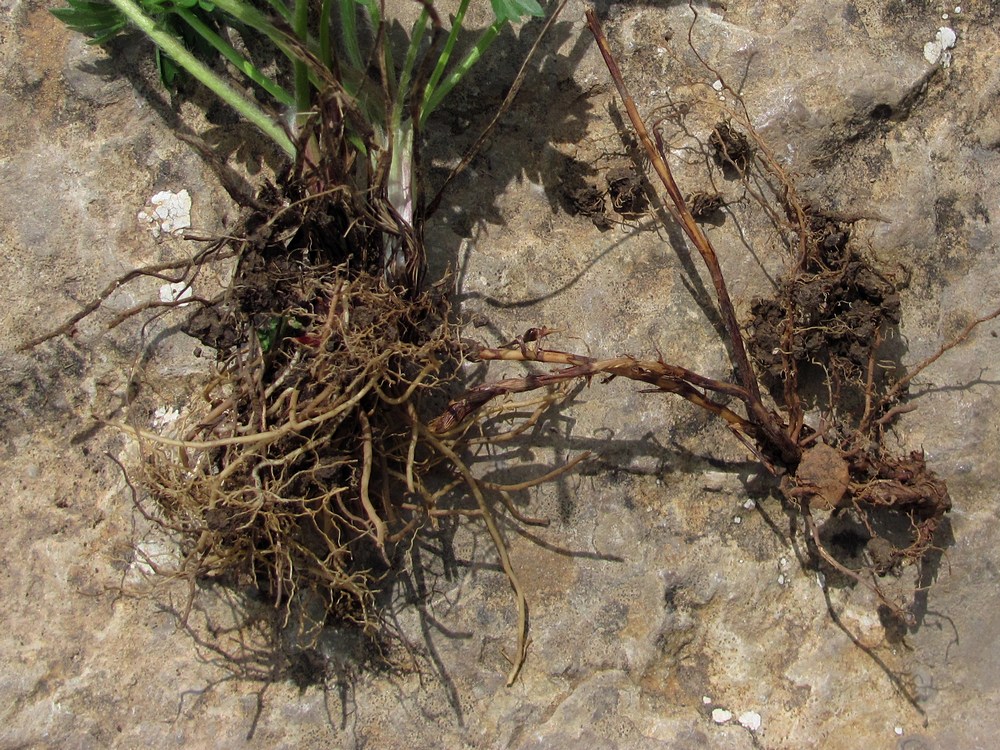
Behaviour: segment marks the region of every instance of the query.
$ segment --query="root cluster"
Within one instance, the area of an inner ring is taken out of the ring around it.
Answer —
[[[209,409],[181,441],[153,440],[146,465],[146,481],[170,525],[181,529],[186,543],[183,557],[196,576],[230,576],[261,587],[278,603],[288,602],[303,587],[326,603],[327,614],[373,626],[373,597],[379,581],[390,568],[394,545],[405,539],[435,511],[435,499],[423,480],[429,458],[416,426],[418,397],[439,388],[452,362],[450,329],[439,301],[429,294],[406,300],[363,272],[353,277],[342,266],[308,280],[300,306],[287,308],[243,347],[234,348],[205,392]]]
[[[188,262],[147,271],[160,277],[174,269],[189,285],[200,265],[225,256],[239,259],[231,287],[217,300],[204,300],[187,322],[187,331],[218,352],[217,365],[191,423],[174,438],[130,427],[143,446],[143,481],[155,503],[138,502],[142,513],[177,537],[182,551],[178,574],[191,581],[209,578],[255,586],[288,614],[301,599],[320,603],[319,622],[353,622],[372,632],[380,626],[378,595],[418,530],[445,516],[463,515],[483,522],[518,602],[518,633],[508,681],[515,680],[527,650],[527,605],[487,492],[521,524],[545,523],[520,514],[508,495],[568,471],[582,456],[531,481],[503,487],[475,476],[464,449],[510,439],[527,430],[579,380],[628,378],[676,395],[722,419],[734,435],[777,478],[783,505],[798,515],[817,561],[872,589],[886,608],[907,625],[915,620],[907,603],[884,592],[880,577],[928,558],[951,503],[945,483],[927,467],[921,452],[898,456],[885,447],[884,432],[907,407],[902,400],[909,381],[996,312],[974,321],[954,340],[906,373],[883,362],[885,333],[900,320],[899,297],[892,283],[865,261],[851,238],[851,223],[808,208],[745,118],[718,124],[707,140],[724,175],[740,179],[785,237],[791,237],[789,272],[773,298],[754,300],[750,324],[740,327],[714,248],[696,219],[719,209],[718,195],[689,204],[674,181],[658,133],[647,133],[592,11],[587,17],[650,164],[670,197],[664,205],[702,257],[711,278],[736,377],[730,383],[658,359],[586,356],[549,347],[550,330],[532,327],[507,347],[487,348],[461,340],[442,292],[423,289],[424,259],[420,220],[407,224],[385,197],[389,155],[355,145],[366,136],[363,118],[335,83],[299,137],[299,159],[276,187],[264,186],[239,232]],[[551,370],[478,385],[454,396],[461,360],[547,363]],[[846,516],[865,531],[866,563],[858,565],[836,554],[824,536],[824,521]],[[636,179],[612,175],[608,184],[614,207],[622,216],[646,209]],[[482,430],[484,421],[516,410],[523,416],[507,434]],[[28,344],[68,331],[117,288],[118,282],[65,326]],[[601,213],[604,193],[584,194],[586,212]],[[508,396],[540,390],[543,394],[513,405]],[[771,184],[770,204],[752,185]]]

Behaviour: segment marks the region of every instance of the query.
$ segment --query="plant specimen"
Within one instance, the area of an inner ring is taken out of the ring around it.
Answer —
[[[886,328],[900,321],[900,298],[892,284],[863,259],[850,239],[850,223],[803,204],[791,182],[745,119],[746,135],[730,121],[719,122],[707,139],[718,167],[740,177],[757,167],[776,184],[782,224],[792,238],[790,268],[774,299],[755,299],[748,328],[741,328],[715,250],[674,179],[657,132],[649,133],[630,95],[594,11],[587,10],[588,21],[647,160],[667,192],[665,207],[700,255],[710,275],[736,379],[732,382],[709,378],[676,364],[627,356],[591,357],[547,347],[548,330],[534,328],[508,347],[471,349],[470,360],[534,362],[558,366],[549,372],[483,383],[454,401],[430,426],[447,434],[497,398],[581,380],[628,378],[677,395],[723,420],[732,433],[780,483],[781,501],[801,518],[808,543],[818,563],[874,591],[885,614],[906,625],[916,625],[908,598],[889,595],[880,579],[910,563],[923,566],[936,548],[935,536],[952,504],[945,483],[926,464],[922,450],[896,455],[883,442],[885,431],[908,406],[903,402],[908,384],[946,351],[965,340],[977,326],[1000,315],[1000,308],[970,322],[957,337],[905,374],[883,373],[879,358]],[[852,566],[829,550],[817,515],[847,515],[866,532],[866,563]],[[805,403],[800,387],[810,368],[823,370],[829,397],[819,423],[807,425]],[[774,394],[776,409],[764,398],[769,388]],[[921,571],[917,588],[930,581]]]
[[[161,76],[171,84],[181,69],[206,85],[268,135],[292,160],[277,186],[266,185],[250,200],[239,230],[184,262],[145,271],[188,285],[202,264],[236,256],[237,268],[226,294],[202,304],[187,321],[187,331],[218,352],[217,367],[203,390],[204,401],[181,436],[169,438],[129,424],[144,450],[143,479],[154,505],[135,497],[141,512],[182,540],[180,569],[165,572],[191,580],[214,578],[255,585],[288,615],[319,601],[320,621],[352,621],[373,632],[381,625],[376,596],[419,529],[459,515],[484,522],[518,602],[518,642],[507,681],[516,679],[527,650],[527,606],[488,492],[520,523],[537,523],[510,504],[508,494],[533,482],[503,487],[476,477],[462,451],[470,442],[512,439],[531,426],[579,380],[624,377],[673,393],[718,417],[780,482],[782,501],[799,514],[813,551],[826,565],[873,590],[890,614],[911,623],[910,609],[884,592],[878,577],[908,562],[924,562],[951,502],[944,482],[926,466],[922,453],[894,456],[882,441],[911,379],[1000,309],[970,324],[958,339],[896,380],[879,378],[879,351],[883,327],[898,321],[899,301],[891,284],[861,259],[850,242],[849,224],[806,206],[747,123],[719,122],[709,139],[719,167],[740,177],[759,168],[782,186],[780,211],[794,239],[789,272],[775,299],[755,301],[749,332],[741,327],[714,249],[697,220],[719,208],[717,195],[688,203],[675,182],[657,134],[646,130],[591,10],[587,18],[646,156],[670,197],[666,208],[694,245],[709,271],[736,374],[735,383],[703,376],[682,366],[629,356],[591,357],[546,347],[551,331],[532,327],[508,347],[478,347],[459,336],[442,287],[425,288],[422,226],[440,198],[423,208],[417,178],[419,135],[434,110],[493,43],[504,24],[542,12],[534,0],[493,0],[495,20],[456,62],[457,41],[470,0],[462,0],[448,33],[430,2],[425,2],[402,57],[392,54],[381,5],[373,0],[324,0],[318,10],[299,0],[292,9],[272,0],[270,15],[240,0],[190,3],[72,0],[59,16],[103,43],[133,23],[158,45]],[[869,530],[872,563],[852,569],[824,544],[819,513],[850,514]],[[462,359],[553,364],[549,372],[477,385],[435,411],[427,404],[448,400]],[[860,406],[850,414],[831,408],[818,425],[808,425],[798,384],[810,362],[826,367],[832,403],[850,395]],[[292,66],[292,89],[252,64],[227,37],[228,29],[265,38]],[[646,207],[634,180],[614,178],[608,186],[617,211],[633,215]],[[234,74],[270,103],[262,106],[200,60],[207,54],[221,54]],[[490,417],[526,410],[531,414],[505,434],[476,435],[473,427]],[[531,481],[547,481],[585,458],[580,457]],[[546,393],[515,404],[507,396],[542,389]],[[100,299],[56,332],[64,333],[100,304]],[[852,302],[853,318],[838,314]]]
[[[483,521],[519,600],[518,644],[509,679],[514,680],[526,654],[527,606],[485,493],[513,489],[478,482],[460,455],[465,435],[441,436],[427,428],[425,398],[445,399],[461,356],[461,345],[442,286],[424,287],[423,223],[441,196],[424,210],[418,188],[418,135],[432,113],[492,45],[505,25],[542,12],[535,0],[492,0],[495,20],[459,55],[459,35],[471,0],[462,0],[447,33],[432,3],[424,1],[401,58],[393,52],[382,5],[374,0],[327,0],[319,7],[300,0],[291,9],[274,0],[269,15],[240,0],[194,5],[162,2],[72,0],[57,16],[103,43],[133,24],[158,45],[161,76],[170,84],[181,70],[201,82],[268,135],[291,159],[287,168],[254,196],[233,195],[248,211],[237,229],[184,261],[126,274],[58,330],[24,344],[29,347],[72,329],[123,282],[150,274],[187,289],[203,265],[236,257],[236,268],[227,291],[214,300],[184,297],[196,306],[184,329],[217,352],[217,360],[184,432],[175,438],[153,433],[135,424],[121,425],[137,437],[144,456],[139,475],[147,495],[133,494],[139,512],[180,541],[180,564],[169,569],[147,557],[141,559],[154,571],[193,582],[209,579],[256,587],[289,619],[310,611],[319,622],[353,623],[375,636],[382,624],[376,597],[421,528],[458,515]],[[232,32],[259,37],[290,62],[292,90],[259,68],[227,36]],[[263,106],[225,78],[253,87],[269,103]],[[125,317],[156,307],[176,309],[176,301],[134,307]],[[200,58],[222,54],[225,76]],[[554,393],[534,401],[539,412],[559,398]],[[538,477],[542,482],[570,468],[576,461]],[[523,74],[507,94],[511,101]]]

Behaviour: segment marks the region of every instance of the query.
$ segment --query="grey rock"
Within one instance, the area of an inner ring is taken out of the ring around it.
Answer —
[[[146,528],[132,510],[130,490],[103,451],[134,461],[125,438],[89,418],[121,413],[137,352],[145,352],[149,387],[134,397],[139,406],[182,403],[202,363],[190,356],[192,341],[166,326],[145,337],[138,326],[107,334],[103,318],[81,325],[78,336],[20,356],[10,352],[24,336],[62,320],[124,269],[191,248],[154,242],[133,220],[153,191],[186,187],[195,199],[195,224],[220,227],[229,205],[211,176],[126,83],[33,3],[6,3],[0,96],[0,261],[8,295],[0,337],[0,425],[3,429],[0,654],[0,745],[71,747],[358,747],[593,748],[986,747],[996,732],[981,718],[1000,698],[996,651],[996,475],[996,323],[948,353],[914,383],[917,407],[892,436],[902,450],[921,450],[951,485],[953,540],[919,613],[921,626],[897,642],[879,622],[874,599],[862,588],[829,590],[830,607],[884,669],[833,623],[814,573],[799,566],[800,545],[776,501],[747,488],[754,461],[726,430],[678,399],[642,393],[628,383],[593,384],[553,420],[553,431],[530,447],[533,462],[549,464],[587,448],[601,452],[597,467],[527,494],[530,512],[553,520],[532,539],[504,526],[531,605],[532,646],[519,682],[504,686],[515,621],[510,593],[483,530],[474,523],[455,527],[453,564],[423,553],[424,596],[396,591],[397,670],[374,670],[359,639],[326,630],[313,650],[294,630],[299,680],[270,683],[275,656],[254,640],[251,659],[235,664],[196,644],[156,602],[182,603],[187,588],[160,587],[152,599],[116,594]],[[983,5],[949,19],[959,36],[949,68],[929,65],[922,53],[942,20],[923,4],[742,2],[696,4],[695,47],[715,71],[702,68],[685,44],[691,14],[685,4],[613,6],[607,29],[643,112],[671,103],[689,105],[688,131],[662,123],[682,190],[710,188],[709,167],[696,149],[734,98],[711,87],[719,76],[742,95],[754,124],[812,199],[839,210],[869,213],[855,228],[885,269],[908,282],[898,349],[904,363],[921,361],[975,316],[1000,304],[997,222],[1000,211],[996,11]],[[595,172],[629,165],[608,112],[607,74],[571,2],[553,63],[529,83],[482,161],[455,185],[447,229],[431,230],[439,268],[460,259],[462,305],[490,322],[474,334],[505,341],[533,325],[562,326],[567,348],[663,358],[717,377],[730,377],[727,354],[714,329],[707,279],[675,231],[643,220],[604,231],[559,209],[558,186],[570,167]],[[709,227],[742,313],[788,261],[736,185],[713,173],[728,205],[723,223]],[[260,610],[221,588],[201,590],[191,625],[201,635],[260,618]],[[456,158],[445,128],[428,134],[443,163]],[[141,285],[110,301],[115,311],[157,292]],[[754,734],[737,722],[751,710],[763,718]],[[474,81],[483,97],[499,85],[488,76]],[[713,707],[733,713],[727,724],[712,721]],[[468,234],[475,244],[461,257],[458,243]],[[900,693],[911,688],[924,716]]]

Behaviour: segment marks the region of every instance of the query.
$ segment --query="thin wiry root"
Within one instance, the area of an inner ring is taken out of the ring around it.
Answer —
[[[479,479],[462,456],[467,446],[509,441],[540,422],[545,411],[567,397],[564,387],[522,404],[496,402],[482,412],[483,423],[470,435],[471,421],[443,436],[428,429],[421,414],[421,398],[428,393],[442,394],[456,368],[457,339],[436,299],[427,296],[405,299],[381,289],[376,279],[332,272],[310,286],[307,299],[274,321],[257,322],[273,330],[270,341],[251,334],[242,348],[220,357],[220,369],[201,394],[209,406],[176,436],[157,434],[127,423],[119,426],[136,437],[143,450],[143,480],[156,504],[155,512],[137,504],[144,516],[181,540],[182,561],[173,573],[158,565],[157,573],[187,579],[225,579],[261,587],[289,622],[298,600],[323,601],[326,618],[356,623],[373,632],[381,622],[374,598],[399,564],[399,553],[422,527],[453,516],[474,519],[485,524],[518,606],[517,648],[508,679],[514,681],[527,653],[527,603],[496,518],[498,508],[525,525],[547,525],[548,521],[521,513],[510,496],[566,474],[589,456],[583,453],[535,478],[507,484]],[[452,506],[463,488],[477,501],[475,509]],[[515,423],[506,433],[495,429],[501,419]],[[501,505],[493,506],[486,492],[496,495]]]
[[[458,455],[427,428],[421,426],[420,431],[432,446],[452,463],[455,468],[460,472],[477,503],[482,518],[487,528],[501,562],[502,567],[514,593],[518,611],[517,640],[517,647],[507,679],[508,687],[514,683],[525,661],[528,645],[528,612],[527,601],[519,580],[511,562],[508,548],[498,528],[495,517],[484,496],[479,482]]]

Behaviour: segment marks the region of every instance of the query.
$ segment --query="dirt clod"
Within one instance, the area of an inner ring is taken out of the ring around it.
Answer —
[[[727,177],[739,177],[745,175],[753,164],[755,149],[748,137],[737,129],[728,121],[718,122],[709,137],[709,145],[713,160],[721,168]]]
[[[633,168],[616,168],[609,171],[607,175],[608,191],[614,211],[626,217],[634,217],[642,214],[648,209],[648,201],[643,186],[642,180]]]
[[[812,507],[824,510],[830,510],[839,506],[847,491],[850,478],[849,466],[840,453],[834,448],[823,443],[819,443],[804,452],[796,473],[796,479],[800,487],[813,491],[811,502]]]
[[[766,378],[775,383],[784,376],[786,354],[791,356],[800,368],[820,364],[839,380],[860,384],[866,373],[872,348],[900,319],[900,300],[894,286],[854,249],[850,242],[850,227],[819,218],[813,218],[812,239],[814,249],[803,265],[802,270],[789,279],[778,295],[772,298],[757,298],[752,301],[749,350]],[[794,310],[791,319],[788,310]]]

